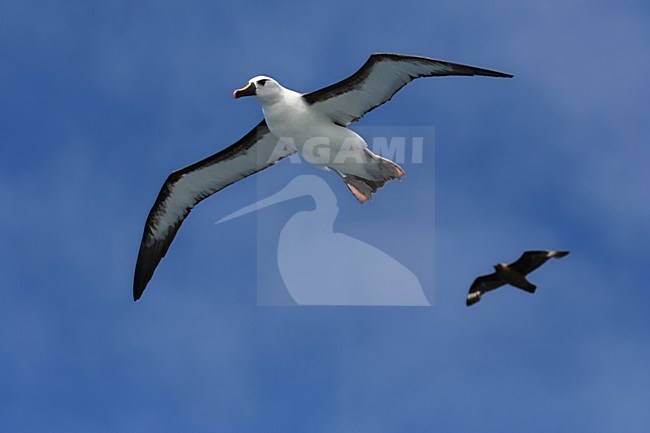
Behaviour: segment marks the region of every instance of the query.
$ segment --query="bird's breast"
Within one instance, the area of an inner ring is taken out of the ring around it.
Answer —
[[[315,165],[326,165],[331,162],[331,155],[336,155],[343,144],[347,142],[352,143],[353,147],[366,148],[365,143],[362,138],[349,129],[336,125],[326,116],[319,112],[312,110],[303,103],[278,103],[264,109],[265,118],[270,131],[288,146],[296,150],[309,162]]]
[[[526,281],[525,277],[518,272],[510,268],[505,269],[496,273],[502,280],[507,282],[507,283],[517,287],[527,285],[527,281]]]

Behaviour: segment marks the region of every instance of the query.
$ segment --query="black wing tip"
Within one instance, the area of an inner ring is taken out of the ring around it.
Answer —
[[[504,73],[496,71],[489,71],[492,73],[487,76],[490,76],[502,78],[514,78],[514,75],[512,74]]]
[[[479,301],[481,300],[481,295],[479,292],[475,292],[468,295],[467,294],[467,298],[465,301],[465,306],[466,304],[469,308],[470,307],[475,304]]]
[[[164,254],[157,257],[153,254],[153,264],[152,261],[152,249],[144,248],[144,244],[143,244],[139,253],[133,281],[133,298],[134,302],[138,301],[141,297],[151,279],[156,268]]]
[[[147,287],[147,285],[153,276],[153,274],[160,260],[158,260],[153,266],[141,263],[139,259],[135,269],[135,274],[133,278],[133,302],[135,302],[142,297],[142,295]]]
[[[154,271],[160,259],[151,266],[151,249],[145,247],[145,240],[143,239],[138,255],[138,259],[136,265],[133,282],[133,298],[134,302],[138,301],[141,297],[148,283],[151,279]]]
[[[147,283],[143,283],[136,277],[136,281],[134,282],[133,291],[133,300],[134,302],[138,301],[141,297],[146,287]]]
[[[469,65],[470,71],[470,75],[477,76],[484,76],[500,78],[513,78],[514,75],[502,72],[481,68],[474,67]],[[463,64],[459,66],[464,66]]]
[[[468,293],[466,300],[466,306],[469,307],[475,304],[480,301],[481,297],[481,293],[479,292]]]
[[[374,53],[370,55],[369,62],[374,59],[378,60],[382,58],[386,58],[394,60],[407,59],[416,59],[426,61],[431,61],[438,62],[449,65],[469,69],[467,75],[496,77],[501,78],[514,78],[514,75],[502,72],[466,65],[446,61],[423,56],[392,53]]]

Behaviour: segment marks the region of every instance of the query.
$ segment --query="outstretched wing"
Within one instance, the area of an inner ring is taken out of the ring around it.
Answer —
[[[470,306],[481,300],[481,295],[487,292],[493,290],[507,284],[497,276],[495,272],[491,274],[482,276],[476,278],[469,290],[466,300],[466,305]]]
[[[166,253],[184,219],[199,202],[229,185],[266,168],[294,152],[285,146],[271,133],[264,120],[236,143],[205,159],[171,174],[164,183],[146,221],[143,236],[138,255],[134,278],[133,295],[135,300],[139,299],[159,263]]]
[[[472,76],[512,77],[512,75],[485,69],[462,65],[429,58],[394,54],[372,54],[365,64],[355,73],[349,77],[339,82],[319,90],[302,95],[304,99],[310,104],[327,114],[335,122],[344,126],[360,118],[368,112],[390,100],[394,94],[411,81],[417,78],[424,77],[457,75]]]
[[[509,265],[510,268],[525,276],[538,268],[551,258],[560,258],[565,256],[569,253],[566,251],[527,251],[516,261]]]
[[[471,294],[477,292],[481,292],[481,294],[495,289],[507,284],[497,276],[495,272],[491,274],[482,276],[476,278],[467,294]]]

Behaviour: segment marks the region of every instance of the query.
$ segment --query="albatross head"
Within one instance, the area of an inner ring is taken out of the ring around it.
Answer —
[[[257,76],[249,80],[246,86],[233,92],[233,97],[236,99],[246,96],[254,96],[262,101],[271,100],[279,96],[282,90],[282,88],[277,81],[269,77],[263,76]]]

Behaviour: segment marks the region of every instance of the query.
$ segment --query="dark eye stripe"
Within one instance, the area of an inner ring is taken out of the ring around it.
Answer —
[[[258,84],[262,86],[266,85],[264,84],[269,80],[267,79],[261,79],[257,81],[257,85]]]

